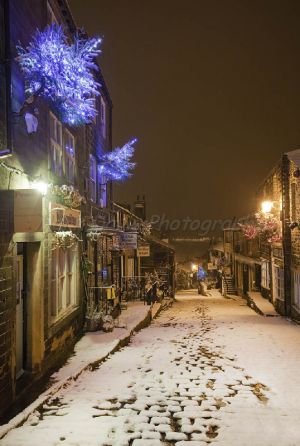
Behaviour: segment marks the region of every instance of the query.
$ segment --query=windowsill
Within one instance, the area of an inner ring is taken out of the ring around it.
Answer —
[[[55,317],[52,317],[49,327],[49,337],[53,336],[55,334],[64,326],[69,323],[72,319],[76,317],[80,310],[80,306],[71,306],[65,310]]]
[[[295,312],[300,315],[300,308],[296,306],[293,304],[292,307]]]
[[[275,300],[277,300],[281,302],[284,302],[284,298],[280,297],[275,297]]]

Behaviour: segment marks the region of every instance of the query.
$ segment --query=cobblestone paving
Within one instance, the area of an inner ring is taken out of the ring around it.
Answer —
[[[159,316],[150,327],[137,334],[131,344],[114,355],[97,369],[85,373],[70,387],[45,404],[41,410],[34,413],[22,427],[9,434],[0,444],[17,446],[40,444],[40,436],[43,436],[43,445],[53,445],[138,446],[154,446],[158,445],[181,446],[199,446],[216,443],[221,439],[231,414],[233,401],[238,399],[239,405],[254,407],[268,404],[269,390],[264,383],[258,382],[236,363],[235,358],[225,355],[223,345],[216,345],[214,338],[214,323],[211,318],[205,300],[194,300],[187,302],[179,302]]]

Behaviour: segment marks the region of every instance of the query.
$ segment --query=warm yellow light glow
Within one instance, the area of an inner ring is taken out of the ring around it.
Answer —
[[[263,201],[261,205],[261,209],[263,213],[270,213],[273,207],[273,202],[271,201]]]
[[[42,195],[46,195],[47,193],[48,188],[48,184],[42,181],[35,181],[32,185],[33,188],[39,191]]]
[[[198,267],[196,264],[192,263],[192,270],[195,271],[199,268]]]

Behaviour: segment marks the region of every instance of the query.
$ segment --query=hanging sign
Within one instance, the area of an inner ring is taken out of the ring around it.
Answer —
[[[114,234],[112,237],[112,247],[110,247],[114,250],[121,250],[122,248],[122,242],[121,238],[119,234]]]
[[[140,257],[149,257],[150,255],[150,245],[148,244],[146,245],[142,245],[137,248],[137,256]]]
[[[50,202],[49,217],[49,225],[63,227],[77,228],[81,228],[81,211],[69,208],[60,204]]]
[[[137,233],[131,232],[124,232],[122,235],[122,249],[126,250],[129,249],[137,249]]]
[[[19,233],[19,232],[24,233],[43,232],[43,216],[42,197],[41,193],[33,189],[26,189],[22,190],[14,190],[14,232]]]

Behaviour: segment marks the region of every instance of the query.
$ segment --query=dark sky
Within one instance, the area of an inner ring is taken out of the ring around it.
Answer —
[[[164,213],[174,217],[221,218],[243,215],[253,209],[255,189],[283,152],[300,146],[300,0],[181,0],[68,0],[78,26],[83,26],[91,35],[99,34],[104,36],[103,51],[100,62],[114,104],[113,119],[113,145],[120,145],[133,136],[139,137],[136,158],[138,164],[133,178],[115,189],[117,198],[124,201],[133,201],[138,193],[146,193],[149,214]]]

